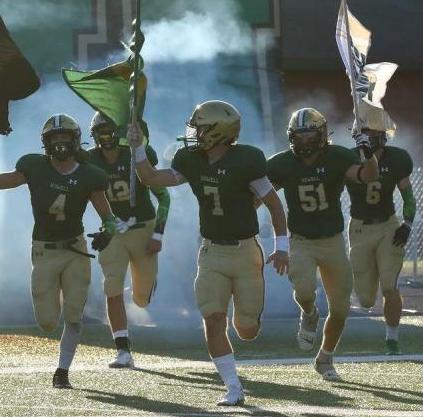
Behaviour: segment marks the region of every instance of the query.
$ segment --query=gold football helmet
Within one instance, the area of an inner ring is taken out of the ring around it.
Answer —
[[[302,108],[293,113],[290,119],[287,132],[291,148],[295,154],[305,157],[310,156],[321,149],[322,149],[329,143],[328,141],[327,122],[325,118],[320,112],[313,108]]]
[[[226,102],[218,100],[210,100],[197,105],[190,119],[187,123],[186,135],[183,139],[186,146],[191,143],[195,144],[195,149],[208,150],[220,144],[231,144],[237,141],[240,130],[240,114],[236,108],[230,104]]]

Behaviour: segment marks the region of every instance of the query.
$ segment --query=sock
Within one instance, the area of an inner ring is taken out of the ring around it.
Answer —
[[[58,368],[65,370],[68,370],[73,360],[76,350],[78,344],[80,339],[81,333],[81,323],[69,323],[65,322],[63,331],[60,343],[60,352],[59,357]]]
[[[399,326],[392,326],[386,325],[386,340],[393,340],[398,341],[399,337]]]
[[[333,360],[333,356],[334,352],[333,351],[331,352],[327,351],[322,348],[320,348],[319,352],[316,358],[319,362],[332,362]]]
[[[113,336],[117,350],[125,350],[129,352],[130,352],[130,350],[129,333],[127,329],[123,329],[125,330],[119,330],[115,332],[113,332]]]
[[[226,387],[228,390],[230,386],[236,386],[241,388],[241,383],[238,377],[236,370],[234,355],[235,354],[231,353],[226,355],[218,357],[212,358],[212,360],[216,368]]]

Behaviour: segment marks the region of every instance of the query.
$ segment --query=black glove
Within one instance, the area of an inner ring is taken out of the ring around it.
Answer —
[[[366,159],[370,159],[373,155],[373,153],[368,135],[367,135],[363,133],[359,133],[361,134],[357,134],[353,137],[356,143],[357,148],[362,150]]]
[[[101,251],[105,249],[109,243],[112,238],[112,235],[106,231],[103,230],[103,231],[90,234],[86,235],[89,237],[92,237],[93,239],[91,243],[92,250],[96,250]]]
[[[401,226],[396,229],[393,239],[392,243],[396,246],[403,247],[405,246],[409,237],[411,231],[411,227],[407,224],[402,222]]]

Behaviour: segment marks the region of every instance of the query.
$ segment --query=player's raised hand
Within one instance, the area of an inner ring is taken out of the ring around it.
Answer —
[[[370,142],[369,136],[363,133],[359,133],[353,136],[353,137],[356,143],[357,148],[362,150],[366,159],[370,159],[372,157],[373,153]]]
[[[287,252],[283,251],[277,250],[270,255],[267,260],[266,263],[267,264],[273,263],[273,267],[274,267],[278,274],[283,275],[288,272],[289,264],[289,257]]]
[[[142,145],[143,137],[142,131],[138,122],[134,123],[132,123],[128,125],[127,136],[127,140],[131,148],[136,148]]]

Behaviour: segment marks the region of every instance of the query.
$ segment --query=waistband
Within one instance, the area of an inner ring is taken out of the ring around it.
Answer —
[[[251,237],[251,238],[235,240],[227,239],[209,239],[203,238],[202,244],[206,246],[215,246],[213,245],[222,246],[228,246],[237,247],[244,246],[250,243],[255,241],[255,237]]]
[[[76,243],[84,241],[83,235],[76,236],[77,237],[65,240],[51,242],[45,241],[33,241],[33,244],[39,247],[49,250],[68,250],[87,257],[91,258],[95,258],[95,255],[81,251],[73,246]]]
[[[320,240],[331,239],[336,237],[340,235],[342,233],[337,233],[330,235],[321,235],[314,237],[308,237],[295,233],[291,233],[290,238],[301,240]]]
[[[145,228],[146,226],[146,222],[138,222],[140,223],[136,223],[128,228],[130,229],[128,230],[132,230],[141,228]]]
[[[396,217],[394,213],[394,215],[375,217],[364,218],[362,219],[352,218],[353,221],[358,222],[359,222],[364,225],[373,225],[387,222]]]

